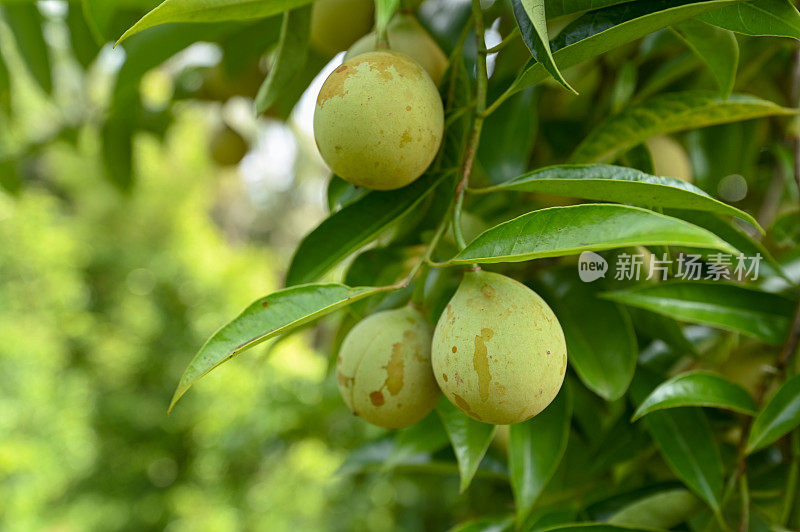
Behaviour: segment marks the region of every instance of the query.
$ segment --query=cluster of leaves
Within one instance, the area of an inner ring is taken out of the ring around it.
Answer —
[[[331,213],[298,247],[286,277],[286,288],[260,299],[208,340],[187,369],[174,396],[173,405],[196,380],[230,358],[270,338],[285,335],[318,318],[339,311],[341,323],[331,352],[360,316],[402,304],[417,292],[432,320],[437,319],[468,265],[481,264],[528,283],[552,305],[565,331],[571,368],[563,392],[543,414],[505,430],[471,421],[444,400],[427,420],[354,452],[345,470],[358,473],[378,464],[434,472],[458,470],[464,491],[476,476],[511,483],[515,508],[499,503],[495,515],[464,525],[465,530],[518,525],[530,529],[569,530],[586,520],[591,530],[670,529],[725,530],[734,522],[744,531],[799,526],[798,479],[800,468],[800,381],[793,362],[799,227],[790,130],[798,92],[789,75],[800,30],[800,15],[788,0],[596,0],[496,2],[471,16],[469,3],[427,0],[418,13],[450,57],[450,69],[441,89],[447,112],[445,142],[433,169],[412,185],[390,193],[356,190],[334,176],[327,191]],[[136,88],[143,73],[197,40],[218,42],[231,62],[251,63],[274,43],[272,67],[255,97],[257,109],[285,115],[325,60],[308,49],[308,1],[165,0],[122,35],[126,56],[104,124],[106,160],[128,162],[110,172],[121,184],[130,182],[130,158],[109,155],[130,152],[131,129],[144,126]],[[583,251],[601,252],[608,262],[641,249],[674,257],[689,251],[708,259],[717,252],[763,256],[761,276],[746,283],[604,279],[591,285],[580,282],[570,257]],[[695,184],[657,175],[648,138],[677,133],[691,155]],[[748,193],[736,208],[714,198],[730,175],[744,175]],[[492,55],[492,77],[482,70],[487,55],[478,18],[492,21],[505,38]],[[3,13],[21,44],[36,34],[34,23],[14,22],[14,11],[33,8],[25,3],[4,5]],[[87,0],[82,5],[92,35],[110,30],[114,18]],[[27,57],[27,62],[43,89],[48,87],[41,57]],[[756,353],[766,353],[773,372],[751,365]],[[348,260],[342,284],[323,279]],[[259,33],[260,48],[249,47],[251,30]],[[445,230],[456,212],[453,240]],[[465,175],[470,185],[459,202]],[[459,246],[462,231],[471,241]]]

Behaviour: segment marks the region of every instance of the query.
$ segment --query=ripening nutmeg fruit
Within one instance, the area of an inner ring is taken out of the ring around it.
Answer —
[[[351,411],[372,424],[387,428],[402,428],[418,422],[431,412],[441,396],[431,369],[431,349],[432,327],[418,310],[410,306],[398,309],[379,312],[362,320],[349,332],[342,344],[337,362],[337,376],[340,393]]]
[[[430,77],[418,63],[403,54],[385,50],[361,54],[343,63],[325,81],[318,96],[314,116],[314,135],[320,153],[333,172],[354,185],[379,190],[389,190],[403,187],[421,176],[434,159],[442,139],[444,123],[442,102],[436,87]]]
[[[525,421],[545,409],[556,396],[562,385],[567,363],[566,345],[562,329],[555,315],[543,299],[525,285],[503,275],[481,271],[466,272],[464,279],[443,313],[435,329],[432,347],[432,363],[435,376],[442,391],[449,400],[467,415],[482,422],[504,425]]]

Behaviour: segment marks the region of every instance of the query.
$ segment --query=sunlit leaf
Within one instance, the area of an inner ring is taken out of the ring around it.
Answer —
[[[740,386],[729,381],[724,377],[716,373],[704,371],[696,371],[676,376],[659,385],[644,401],[637,410],[632,419],[634,421],[654,411],[672,408],[690,406],[714,407],[752,415],[756,413],[757,408],[755,402],[747,391]]]
[[[362,287],[353,288],[340,284],[313,284],[287,288],[273,293],[254,302],[237,317],[214,334],[198,352],[184,373],[170,403],[170,410],[193,383],[219,365],[234,356],[268,339],[290,330],[359,300],[384,290],[386,288]]]
[[[497,185],[480,189],[472,189],[477,193],[488,193],[502,190],[546,193],[600,201],[612,201],[650,207],[675,208],[708,211],[738,217],[759,228],[755,219],[747,213],[713,198],[705,192],[691,184],[675,178],[654,176],[635,169],[618,166],[599,165],[564,165],[548,167],[533,171]]]
[[[778,344],[783,341],[794,308],[791,300],[778,295],[724,282],[704,281],[675,281],[654,285],[644,285],[604,294],[607,299],[652,311],[678,320],[708,325],[749,335],[771,344]]]
[[[118,43],[141,31],[160,24],[180,22],[214,22],[238,20],[248,20],[268,17],[308,4],[312,0],[273,0],[269,1],[259,0],[166,0],[144,16],[121,36]]]
[[[769,116],[796,114],[796,110],[782,107],[774,103],[751,96],[736,94],[723,98],[714,93],[698,91],[663,94],[629,107],[600,125],[580,144],[571,157],[572,162],[600,162],[612,159],[615,155],[632,147],[653,136],[717,124],[740,121]]]
[[[496,226],[484,232],[475,239],[450,262],[457,264],[517,262],[540,258],[579,254],[583,251],[591,250],[596,251],[628,246],[649,245],[667,245],[712,248],[731,253],[737,252],[732,247],[708,231],[680,220],[635,207],[603,204],[583,204],[566,207],[556,207],[534,211]]]
[[[778,390],[757,416],[752,426],[747,443],[747,452],[751,453],[771,444],[800,424],[800,375],[796,375],[782,384]]]
[[[750,35],[788,37],[800,39],[800,14],[789,0],[751,0],[746,2],[742,2],[699,16],[701,20],[735,32]]]

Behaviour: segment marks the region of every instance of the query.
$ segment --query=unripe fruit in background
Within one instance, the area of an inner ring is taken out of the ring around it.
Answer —
[[[248,145],[244,138],[236,131],[226,125],[215,132],[212,137],[210,143],[210,150],[212,158],[219,166],[232,166],[237,164],[241,161],[248,151]]]
[[[436,87],[429,76],[419,64],[406,56],[392,51],[377,51],[363,54],[343,63],[325,81],[318,96],[314,117],[314,131],[316,143],[323,158],[336,174],[354,185],[380,190],[389,190],[403,187],[418,178],[432,162],[441,144],[444,123],[442,102]]]
[[[562,385],[567,363],[566,345],[562,329],[555,315],[541,297],[524,285],[503,275],[480,271],[469,271],[443,313],[435,329],[432,347],[432,365],[437,382],[447,398],[467,415],[483,422],[502,425],[522,422],[544,410],[556,396]]]
[[[423,67],[430,76],[434,83],[438,86],[448,66],[448,59],[437,43],[413,15],[406,13],[398,13],[392,20],[387,29],[387,41],[390,49],[408,56],[413,59]],[[350,48],[345,56],[345,61],[364,53],[377,50],[377,35],[373,32],[361,38]]]
[[[441,395],[431,368],[431,349],[432,327],[420,312],[411,306],[379,312],[364,319],[349,332],[342,344],[337,363],[337,375],[340,392],[350,410],[372,424],[387,428],[399,428],[411,425],[421,420],[433,410]]]
[[[329,57],[345,50],[361,37],[372,29],[374,21],[374,0],[316,0],[312,7],[310,29],[310,43],[313,49],[324,56]]]
[[[659,176],[663,176],[676,178],[686,182],[692,183],[694,179],[691,162],[686,151],[680,143],[670,137],[664,136],[657,136],[647,140],[646,144],[651,155],[655,174]]]

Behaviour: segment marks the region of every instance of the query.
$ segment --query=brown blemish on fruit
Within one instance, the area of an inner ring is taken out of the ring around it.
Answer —
[[[345,88],[346,81],[352,76],[357,74],[357,68],[348,68],[348,65],[342,65],[334,71],[334,72],[324,83],[317,98],[317,106],[322,108],[329,99],[337,96],[342,97],[349,92]]]
[[[489,366],[488,351],[486,344],[493,336],[493,330],[486,328],[482,328],[480,336],[475,335],[475,349],[473,357],[473,367],[478,377],[478,387],[480,396],[482,401],[487,401],[489,396],[489,386],[492,379]]]
[[[458,347],[454,346],[452,348],[452,353],[456,353],[457,352],[457,348]]]
[[[404,365],[403,352],[405,345],[399,342],[393,344],[391,357],[387,364],[384,368],[388,374],[385,382],[385,386],[391,395],[395,396],[399,393],[403,386],[404,380]]]
[[[376,391],[369,394],[369,398],[374,406],[382,406],[385,402],[384,396],[381,391]]]
[[[494,288],[488,285],[484,284],[481,288],[482,293],[487,299],[491,299],[495,296],[496,292]]]
[[[411,111],[412,107],[409,105],[406,106],[406,111]]]
[[[408,130],[405,130],[401,138],[399,145],[402,148],[404,145],[413,141],[413,139],[409,134]]]
[[[448,382],[448,378],[446,374],[442,374],[443,380],[446,382]]]
[[[459,395],[454,393],[453,397],[458,407],[463,411],[472,417],[479,420],[482,418],[473,412],[469,404]]]

